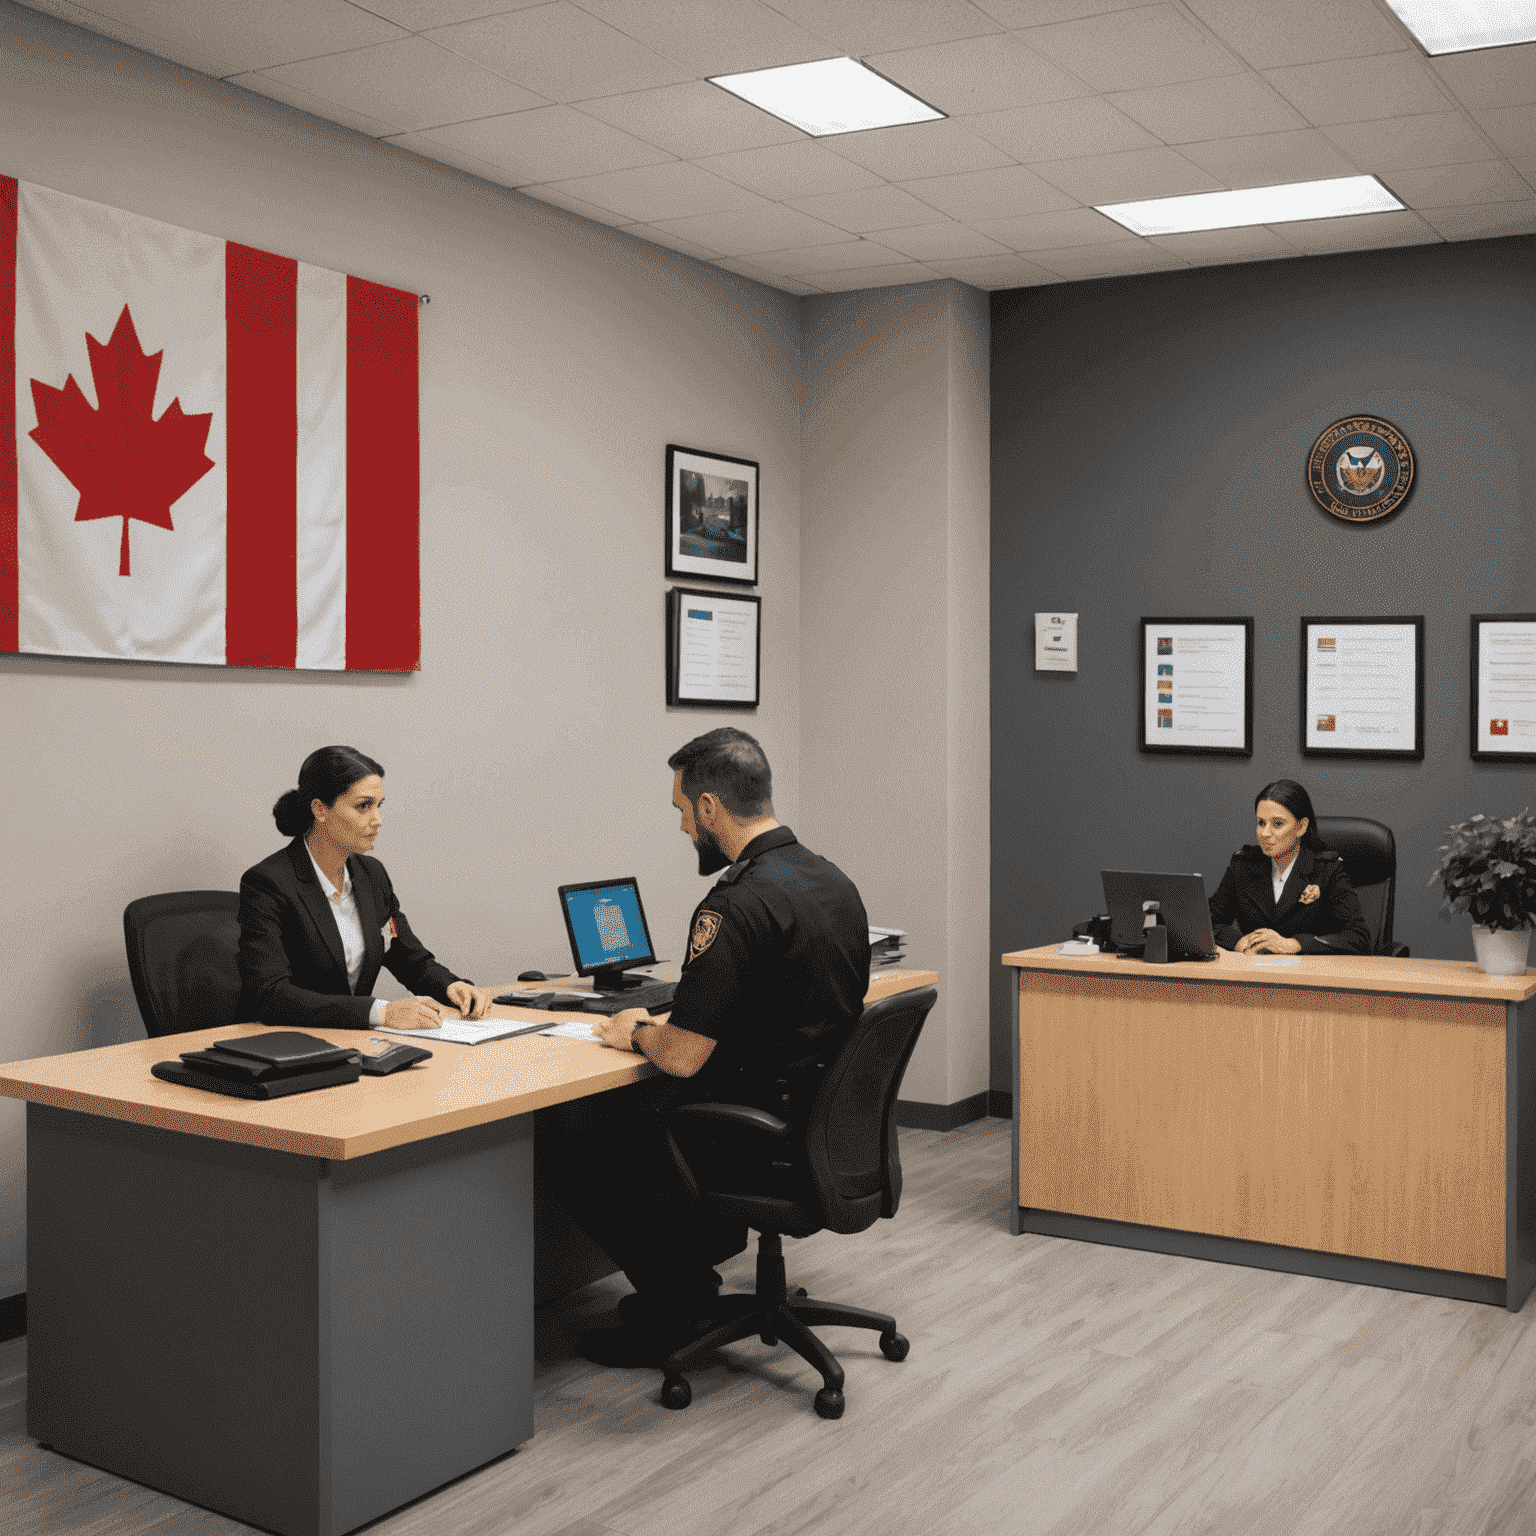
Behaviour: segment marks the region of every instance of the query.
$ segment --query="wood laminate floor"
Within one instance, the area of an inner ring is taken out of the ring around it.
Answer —
[[[606,1281],[539,1315],[535,1440],[519,1452],[370,1527],[381,1536],[941,1536],[995,1532],[1090,1536],[1521,1536],[1536,1532],[1536,1302],[1514,1317],[1492,1307],[1008,1232],[1008,1125],[988,1120],[952,1133],[902,1131],[907,1183],[901,1214],[866,1234],[786,1243],[792,1277],[816,1294],[893,1311],[913,1350],[900,1366],[881,1358],[873,1335],[828,1330],[848,1373],[846,1418],[826,1423],[810,1407],[818,1377],[785,1348],[738,1345],[693,1378],[693,1406],[675,1414],[656,1405],[658,1373],[602,1370],[570,1356],[572,1335],[625,1288]],[[25,1340],[0,1345],[0,1529],[8,1536],[231,1536],[248,1528],[40,1449],[24,1435]],[[728,1284],[749,1285],[750,1259],[732,1264]]]

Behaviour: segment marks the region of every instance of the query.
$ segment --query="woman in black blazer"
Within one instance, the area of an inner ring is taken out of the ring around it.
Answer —
[[[368,856],[381,826],[383,768],[351,747],[331,746],[312,752],[301,767],[298,788],[287,791],[272,809],[279,830],[293,841],[244,873],[240,885],[238,966],[243,989],[238,1017],[284,1028],[428,1028],[440,1026],[445,1008],[458,1017],[482,1018],[493,996],[444,968],[411,932],[382,863]],[[386,1003],[369,995],[382,965],[417,996]]]
[[[1309,792],[1293,780],[1279,780],[1263,788],[1255,799],[1258,845],[1246,845],[1233,856],[1209,907],[1217,943],[1238,953],[1309,954],[1366,954],[1370,948],[1369,932],[1359,900],[1338,854],[1326,848],[1316,831]]]

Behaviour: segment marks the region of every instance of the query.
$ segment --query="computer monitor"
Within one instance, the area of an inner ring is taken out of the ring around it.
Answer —
[[[561,905],[577,973],[591,977],[595,991],[616,992],[642,986],[647,979],[623,975],[629,969],[657,963],[634,876],[558,887]]]
[[[1156,901],[1168,933],[1169,960],[1216,959],[1218,953],[1213,934],[1203,878],[1198,874],[1185,874],[1103,870],[1101,875],[1106,903],[1111,919],[1111,940],[1116,948],[1128,952],[1145,948],[1143,929],[1145,901]]]

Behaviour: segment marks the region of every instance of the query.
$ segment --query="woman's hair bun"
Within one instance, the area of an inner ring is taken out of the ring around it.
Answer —
[[[279,832],[286,837],[294,837],[309,831],[313,818],[307,801],[299,789],[295,788],[285,792],[273,806],[273,815]]]

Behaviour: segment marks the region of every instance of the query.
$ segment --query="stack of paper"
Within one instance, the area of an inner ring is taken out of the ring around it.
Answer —
[[[905,931],[871,925],[869,929],[869,941],[871,948],[871,969],[895,964],[905,958]]]

